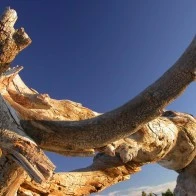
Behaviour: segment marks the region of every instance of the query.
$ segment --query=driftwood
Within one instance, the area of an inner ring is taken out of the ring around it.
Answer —
[[[53,100],[46,94],[41,94],[25,85],[18,74],[23,67],[10,68],[10,64],[18,53],[30,44],[31,40],[22,27],[18,30],[13,29],[17,18],[16,12],[8,7],[1,18],[0,25],[0,129],[0,146],[2,150],[2,155],[0,161],[1,172],[0,183],[0,195],[45,195],[87,195],[91,193],[100,191],[116,183],[130,178],[131,174],[140,171],[140,167],[145,164],[156,162],[164,167],[177,171],[179,175],[175,191],[176,195],[196,195],[196,189],[194,185],[194,172],[196,137],[196,119],[188,114],[163,110],[167,105],[183,92],[188,85],[196,79],[196,37],[185,52],[173,66],[158,80],[129,102],[113,111],[102,114],[97,113],[77,103],[67,100]],[[54,166],[47,157],[42,150],[46,150],[69,156],[94,156],[96,151],[99,152],[95,157],[92,165],[86,168],[64,173],[54,173]]]

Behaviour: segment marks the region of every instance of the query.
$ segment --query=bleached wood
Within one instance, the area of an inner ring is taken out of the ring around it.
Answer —
[[[190,181],[195,175],[188,171],[194,171],[194,160],[196,152],[196,142],[195,138],[196,122],[195,118],[187,114],[168,111],[164,112],[163,108],[183,92],[186,87],[196,78],[196,42],[195,38],[182,56],[162,77],[128,103],[106,114],[99,114],[72,101],[51,99],[48,94],[41,94],[25,85],[18,74],[22,67],[8,70],[10,63],[21,50],[30,44],[31,40],[23,29],[15,30],[14,27],[17,17],[15,10],[8,8],[0,19],[0,108],[0,145],[3,154],[0,160],[1,173],[0,178],[0,195],[23,195],[82,195],[100,191],[120,181],[128,179],[131,174],[139,171],[141,166],[149,163],[156,162],[169,169],[177,170],[180,174],[175,192],[179,195],[185,194],[196,194],[196,191],[183,188],[189,181],[191,187],[195,181]],[[78,155],[83,156],[93,155],[94,151],[101,151],[96,156],[92,165],[86,168],[77,170],[73,172],[53,174],[54,167],[40,148],[70,156]]]
[[[182,93],[189,84],[194,81],[196,77],[195,73],[196,67],[196,39],[195,37],[190,45],[176,63],[164,74],[158,80],[137,96],[126,104],[112,111],[88,120],[68,122],[60,119],[37,119],[30,117],[25,118],[21,123],[23,127],[31,137],[35,139],[41,131],[48,130],[46,135],[45,133],[40,139],[39,144],[45,143],[48,139],[51,143],[45,148],[58,148],[60,147],[66,149],[80,149],[95,148],[103,146],[125,137],[127,137],[135,132],[146,123],[156,118],[162,114],[165,107],[178,96]],[[32,129],[35,131],[28,131]]]
[[[18,29],[14,29],[14,25],[17,19],[17,14],[15,10],[8,7],[5,11],[0,18],[0,75],[4,72],[9,68],[11,62],[13,61],[17,54],[25,48],[31,43],[31,40],[24,30],[23,28]]]
[[[70,172],[54,174],[52,179],[47,183],[37,184],[31,181],[30,178],[25,178],[24,182],[20,185],[19,193],[22,193],[28,190],[29,192],[34,193],[54,195],[83,195],[95,192],[98,192],[112,185],[124,180],[128,180],[132,175],[141,170],[141,165],[157,162],[167,168],[175,170],[177,169],[181,176],[183,176],[184,168],[189,167],[189,165],[196,155],[196,150],[192,148],[196,143],[194,139],[196,135],[195,131],[196,129],[196,120],[191,115],[173,112],[166,112],[163,117],[161,117],[149,123],[136,133],[125,139],[115,142],[116,152],[116,157],[111,157],[101,153],[96,156],[92,165],[88,167]],[[136,150],[136,156],[132,156],[132,160],[126,163],[122,162],[120,156],[124,156],[124,153],[128,153],[131,157]],[[169,160],[169,164],[163,165],[162,159],[164,163]],[[194,185],[189,182],[191,187]],[[181,135],[187,136],[182,138]],[[186,148],[186,152],[182,151]],[[180,183],[177,187],[181,187]],[[187,131],[185,133],[183,128]],[[182,189],[183,187],[186,185],[182,185]]]

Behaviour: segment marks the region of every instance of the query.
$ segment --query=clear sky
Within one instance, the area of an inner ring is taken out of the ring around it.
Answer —
[[[80,103],[98,112],[105,112],[113,109],[123,104],[136,95],[163,74],[178,58],[189,44],[196,32],[196,0],[140,0],[0,0],[0,11],[2,12],[6,6],[10,6],[16,10],[19,18],[16,27],[24,27],[26,31],[34,42],[18,56],[13,64],[23,65],[26,68],[22,71],[21,75],[26,84],[42,93],[47,93],[52,97],[58,99],[69,99]],[[149,186],[160,184],[175,180],[177,175],[173,172],[162,168],[156,164],[154,165],[145,166],[141,172],[133,176],[129,181],[121,183],[105,191],[104,194],[117,190],[126,189],[130,187]],[[190,113],[196,116],[196,96],[195,85],[192,84],[179,99],[169,106],[169,109]],[[48,154],[57,167],[57,171],[66,171],[86,166],[91,162],[91,158],[67,158],[52,154]]]

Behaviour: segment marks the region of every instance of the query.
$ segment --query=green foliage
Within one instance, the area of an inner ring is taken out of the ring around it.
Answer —
[[[166,189],[168,190],[164,193],[162,193],[162,196],[174,196],[174,192],[173,194],[172,191],[170,189]],[[156,194],[152,193],[147,194],[145,191],[142,191],[142,196],[156,196]]]
[[[152,195],[154,194],[150,193],[147,195],[148,194],[144,191],[142,191],[142,196],[154,196]]]
[[[143,190],[142,192],[142,196],[147,196],[147,195]]]
[[[170,189],[166,189],[168,190],[164,193],[162,193],[162,196],[174,196],[174,192],[173,194]]]

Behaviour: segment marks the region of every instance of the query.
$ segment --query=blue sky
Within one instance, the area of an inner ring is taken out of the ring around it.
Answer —
[[[123,104],[135,96],[159,77],[176,61],[188,45],[194,36],[196,31],[196,1],[194,0],[117,0],[73,0],[0,0],[0,11],[2,12],[6,6],[16,9],[19,18],[16,27],[24,27],[26,31],[34,42],[18,56],[13,64],[23,65],[26,68],[22,71],[21,75],[26,84],[42,93],[47,93],[52,97],[58,99],[69,99],[80,103],[98,112],[105,112],[113,109]],[[157,165],[153,165],[145,166],[141,172],[135,175],[128,181],[117,185],[105,191],[104,194],[108,194],[112,191],[126,189],[130,187],[149,186],[168,182],[176,179],[176,174]],[[192,84],[183,95],[167,108],[196,115],[196,96],[195,85]],[[92,161],[88,158],[67,158],[51,154],[49,156],[56,165],[58,171],[66,171],[86,166]]]

